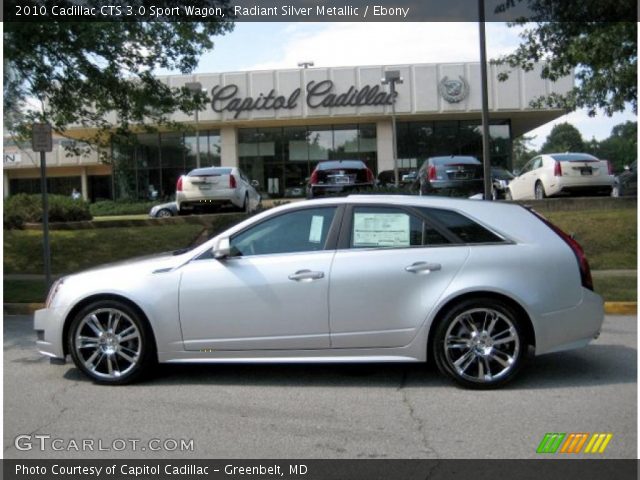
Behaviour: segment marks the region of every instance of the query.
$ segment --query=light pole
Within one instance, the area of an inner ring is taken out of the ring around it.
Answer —
[[[298,67],[301,67],[305,69],[315,66],[313,61],[303,61],[298,63]]]
[[[493,200],[492,191],[490,151],[488,92],[487,69],[486,52],[485,14],[484,0],[478,0],[479,20],[480,48],[481,81],[482,99],[482,133],[483,155],[484,198],[486,200]]]
[[[199,131],[199,109],[196,105],[195,111],[196,145],[196,164],[197,168],[201,168],[200,154]],[[202,84],[199,82],[190,82],[185,84],[185,87],[190,91],[196,96],[202,92]]]
[[[395,102],[395,98],[397,94],[395,86],[404,82],[399,70],[393,70],[391,71],[385,71],[385,77],[380,81],[384,85],[389,85],[391,98],[392,114],[392,145],[394,168],[394,180],[396,188],[399,186],[399,173],[398,169],[397,146],[396,119]]]

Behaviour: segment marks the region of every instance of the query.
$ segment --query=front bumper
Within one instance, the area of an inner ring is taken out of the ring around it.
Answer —
[[[581,302],[572,308],[540,315],[537,319],[535,328],[536,340],[536,355],[568,350],[585,346],[599,335],[604,319],[604,303],[602,297],[590,290],[583,288],[583,297]]]
[[[57,363],[64,362],[65,358],[63,342],[63,332],[65,313],[65,309],[61,308],[55,309],[45,309],[37,310],[34,315],[34,328],[37,337],[36,345],[38,352],[50,358]]]

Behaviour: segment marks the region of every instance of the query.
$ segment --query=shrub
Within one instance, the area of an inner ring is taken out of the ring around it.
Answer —
[[[126,215],[147,214],[153,206],[160,202],[156,201],[133,202],[126,200],[119,200],[115,201],[109,200],[101,200],[90,205],[90,211],[93,216],[103,216]]]
[[[4,203],[3,213],[4,217],[3,224],[5,228],[22,228],[25,223],[38,223],[42,222],[42,199],[41,195],[18,194],[8,198]],[[52,222],[61,222],[91,220],[92,217],[87,203],[81,200],[74,200],[67,196],[55,195],[49,195],[49,220]]]

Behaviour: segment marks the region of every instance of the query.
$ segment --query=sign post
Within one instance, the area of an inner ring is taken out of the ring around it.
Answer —
[[[41,186],[42,196],[43,218],[43,244],[44,264],[46,288],[48,290],[51,284],[50,244],[49,239],[48,210],[48,198],[46,176],[46,163],[45,152],[52,152],[52,129],[50,124],[46,123],[37,123],[32,125],[32,150],[40,153]]]

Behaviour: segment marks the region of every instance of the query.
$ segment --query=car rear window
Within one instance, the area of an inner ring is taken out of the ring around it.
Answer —
[[[433,219],[450,232],[459,238],[465,243],[473,244],[484,243],[495,243],[502,242],[505,240],[469,218],[457,212],[445,209],[425,208],[419,208],[429,218]]]
[[[598,161],[597,157],[587,154],[575,154],[567,153],[565,154],[556,154],[550,155],[554,160],[559,161]]]
[[[200,169],[196,169],[189,172],[187,176],[206,176],[223,175],[227,175],[231,174],[232,168],[202,168]]]
[[[482,164],[479,160],[474,157],[464,156],[452,156],[454,157],[448,156],[450,157],[432,157],[430,160],[433,165],[461,164]]]
[[[317,168],[320,170],[326,170],[343,168],[346,169],[362,169],[366,168],[362,161],[354,160],[347,160],[345,161],[336,161],[322,162],[318,164]]]

